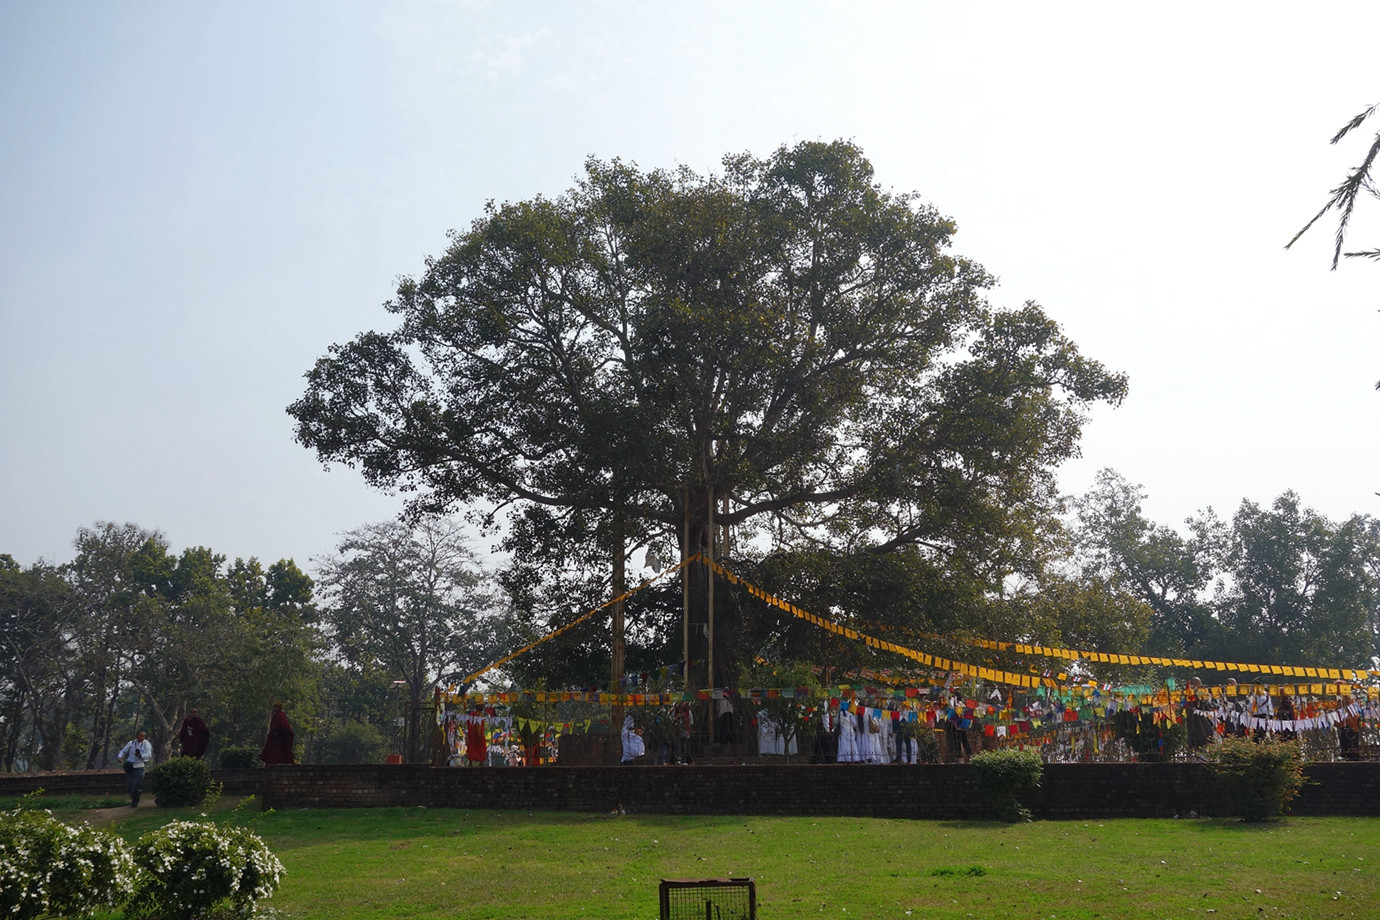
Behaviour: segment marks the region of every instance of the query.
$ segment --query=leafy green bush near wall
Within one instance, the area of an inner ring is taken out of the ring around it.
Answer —
[[[978,753],[971,759],[979,794],[1000,819],[1011,822],[1029,821],[1032,813],[1018,801],[1021,795],[1039,787],[1043,772],[1043,764],[1038,752],[1011,749]]]
[[[210,765],[200,758],[178,757],[156,765],[153,769],[151,778],[156,794],[155,803],[162,807],[183,807],[199,805],[204,801],[211,785]]]
[[[1259,742],[1239,737],[1228,737],[1211,749],[1211,765],[1222,782],[1224,801],[1232,814],[1248,822],[1264,822],[1285,814],[1303,785],[1303,765],[1301,749],[1299,743],[1270,740]]]

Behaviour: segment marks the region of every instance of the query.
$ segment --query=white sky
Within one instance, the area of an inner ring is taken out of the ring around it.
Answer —
[[[1065,491],[1081,494],[1107,465],[1149,490],[1148,515],[1171,525],[1209,504],[1228,516],[1245,497],[1266,504],[1288,487],[1329,517],[1379,513],[1380,265],[1353,261],[1330,273],[1330,218],[1288,253],[1282,247],[1362,154],[1380,121],[1338,148],[1326,145],[1337,127],[1380,97],[1369,39],[1380,25],[1380,4],[1094,3],[551,2],[36,3],[0,2],[0,549],[23,563],[70,560],[77,528],[105,519],[163,530],[175,549],[200,544],[230,556],[309,559],[332,550],[337,532],[389,517],[401,503],[295,445],[285,406],[303,392],[303,374],[329,345],[392,322],[380,305],[491,198],[516,200],[567,189],[588,155],[709,171],[730,151],[763,154],[795,140],[849,138],[865,149],[883,186],[917,192],[960,225],[955,247],[1000,277],[995,303],[1040,302],[1088,355],[1130,375],[1130,397],[1120,409],[1099,411],[1084,433],[1084,458],[1063,471]],[[1355,248],[1380,246],[1380,202],[1366,202],[1353,225]]]

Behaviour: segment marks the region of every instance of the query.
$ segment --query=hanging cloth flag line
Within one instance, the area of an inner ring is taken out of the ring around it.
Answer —
[[[957,641],[983,648],[1002,651],[1015,651],[1021,654],[1113,664],[1150,665],[1230,672],[1310,678],[1335,681],[1364,681],[1373,677],[1380,677],[1380,670],[1376,670],[1234,663],[1065,649],[952,635],[947,636],[908,629],[909,634],[924,638]],[[898,631],[903,628],[869,622],[870,627],[880,632]]]
[[[1047,678],[972,665],[934,656],[871,636],[854,629],[842,626],[798,608],[743,579],[716,562],[705,559],[707,565],[731,584],[740,585],[757,598],[790,614],[843,637],[862,642],[871,647],[895,653],[930,666],[997,683],[1020,687],[1057,686],[1055,682]],[[961,641],[987,648],[1016,651],[1023,654],[1072,659],[1085,658],[1092,661],[1128,664],[1152,664],[1273,675],[1284,675],[1336,681],[1358,681],[1380,676],[1380,671],[1327,668],[1304,668],[1273,665],[1243,664],[1079,651],[1016,643],[955,637]]]
[[[581,703],[629,706],[667,706],[684,701],[788,699],[836,699],[865,701],[922,702],[971,691],[951,686],[937,678],[931,683],[886,688],[864,684],[839,684],[826,686],[730,688],[634,693],[616,693],[601,691],[539,690],[527,689],[491,692],[439,692],[437,702],[469,707],[532,703]],[[1037,687],[1033,698],[1045,700],[1047,705],[1091,705],[1097,701],[1115,701],[1119,707],[1150,707],[1166,711],[1190,702],[1220,705],[1233,702],[1233,697],[1252,697],[1252,687],[1204,688],[1170,691],[1163,688],[1145,693],[1139,688],[1100,689],[1092,686],[1066,686],[1054,688]],[[1345,683],[1258,686],[1272,697],[1345,697],[1380,702],[1380,688],[1358,686]]]
[[[700,559],[700,555],[696,554],[644,581],[637,586],[621,594],[590,610],[571,622],[541,637],[512,653],[486,666],[464,678],[460,685],[467,687],[482,675],[511,661],[542,644],[555,638],[586,621],[602,610],[629,598],[667,576]],[[447,692],[453,695],[456,691],[456,687],[450,686]]]
[[[932,655],[889,642],[840,625],[799,608],[750,583],[711,560],[705,560],[706,564],[732,584],[740,584],[752,595],[794,616],[833,633],[878,649],[907,657],[929,667],[955,672],[995,683],[1027,688],[1043,686],[1056,687],[1056,682],[1048,678],[977,666]]]
[[[752,595],[790,614],[843,637],[909,658],[926,666],[1007,685],[1028,688],[1040,687],[1057,688],[1059,684],[1048,677],[1016,673],[959,662],[915,650],[844,627],[801,609],[748,582],[716,562],[706,560],[697,553],[585,613],[576,619],[466,677],[461,684],[461,693],[479,677],[574,628],[613,604],[621,602],[692,563],[702,561],[732,584],[741,585]],[[932,638],[949,638],[986,648],[1074,660],[1082,658],[1092,661],[1128,664],[1150,664],[1263,674],[1308,677],[1331,681],[1362,680],[1380,676],[1380,670],[1287,667],[1276,665],[1241,664],[1083,651],[954,636],[946,637],[921,633]],[[1210,689],[1216,695],[1236,695],[1237,687],[1232,686]],[[1313,686],[1301,685],[1294,691],[1301,695],[1313,691]],[[456,686],[449,686],[446,694],[456,695]],[[1288,693],[1290,688],[1280,687],[1281,692]]]
[[[1344,680],[1358,681],[1380,676],[1380,670],[1322,667],[1310,667],[1228,662],[1064,649],[1017,643],[955,637],[962,641],[981,647],[997,650],[1013,650],[1021,654],[1036,655],[1074,660],[1080,658],[1091,662],[1136,665],[1151,665],[1306,678],[1337,681]]]

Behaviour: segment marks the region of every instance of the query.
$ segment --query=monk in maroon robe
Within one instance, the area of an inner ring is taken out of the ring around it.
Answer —
[[[294,733],[280,702],[274,702],[273,713],[267,738],[259,758],[266,764],[293,764],[295,761],[293,753]]]
[[[196,709],[192,709],[187,717],[183,720],[179,733],[179,738],[181,745],[181,757],[204,758],[208,744],[210,735],[209,729],[205,722],[200,718]]]

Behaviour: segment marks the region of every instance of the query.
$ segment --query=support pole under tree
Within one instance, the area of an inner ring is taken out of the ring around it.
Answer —
[[[690,668],[690,611],[689,566],[683,565],[681,571],[683,611],[683,689],[688,692],[691,683]],[[689,490],[687,485],[684,491],[684,519],[682,535],[681,560],[687,559],[690,553],[689,516]]]
[[[706,565],[708,585],[707,590],[707,667],[706,674],[707,688],[712,689],[715,685],[714,658],[715,582],[715,574],[712,564],[715,558],[714,501],[713,483],[707,484],[708,496],[707,507],[708,511],[707,532],[707,561]]]
[[[611,671],[612,693],[621,694],[625,663],[625,636],[624,603],[622,596],[625,591],[625,551],[621,515],[614,513],[613,528],[612,590],[617,599],[613,605],[613,633]],[[612,709],[611,734],[620,737],[617,733],[622,729],[623,709],[621,703],[615,703]],[[621,760],[621,751],[615,750],[615,754]]]
[[[427,745],[427,762],[433,766],[446,766],[448,758],[442,755],[445,739],[439,720],[443,711],[442,692],[439,685],[433,687],[431,730]]]
[[[614,691],[617,692],[624,677],[625,661],[625,631],[623,595],[626,581],[624,548],[619,518],[615,518],[614,551],[612,565],[612,590],[616,600],[612,607],[613,626],[611,676]]]

